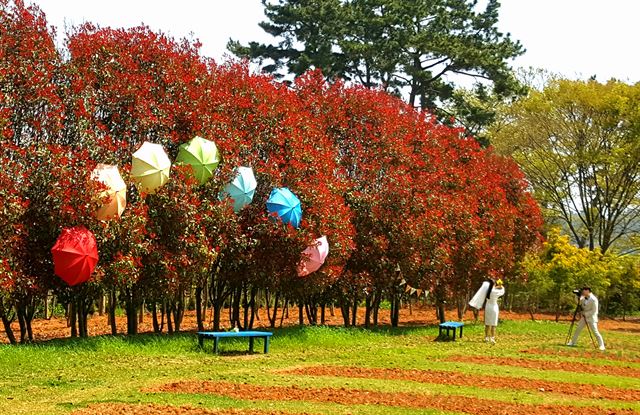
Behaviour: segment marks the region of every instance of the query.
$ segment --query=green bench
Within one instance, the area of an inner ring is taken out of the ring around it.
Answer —
[[[249,352],[253,352],[254,346],[254,341],[256,338],[264,340],[264,352],[265,354],[269,352],[270,338],[273,333],[269,332],[255,331],[237,331],[239,332],[230,331],[228,332],[198,332],[198,339],[201,349],[204,345],[204,339],[214,339],[214,346],[213,350],[215,354],[219,352],[219,342],[221,338],[249,338]]]
[[[439,324],[439,338],[442,338],[443,330],[446,330],[447,337],[448,339],[450,335],[450,331],[453,331],[453,339],[455,342],[456,336],[456,332],[458,327],[460,332],[459,337],[462,338],[463,336],[463,331],[464,323],[458,322],[449,321]]]

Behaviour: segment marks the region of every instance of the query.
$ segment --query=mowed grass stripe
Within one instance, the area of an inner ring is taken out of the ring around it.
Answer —
[[[588,351],[571,351],[552,349],[531,348],[531,349],[520,350],[521,353],[536,356],[548,356],[569,358],[576,359],[588,359],[592,362],[596,361],[604,361],[621,362],[622,364],[639,365],[640,367],[640,359],[634,355],[623,355],[621,351],[620,354],[616,354]]]
[[[508,366],[546,371],[558,371],[578,373],[587,373],[621,377],[640,378],[640,369],[634,367],[624,366],[598,365],[561,361],[557,361],[538,359],[509,357],[481,356],[455,355],[446,358],[444,361],[499,366]]]
[[[149,392],[191,394],[212,394],[240,400],[263,401],[290,401],[325,402],[346,405],[368,405],[389,406],[420,409],[430,408],[439,410],[465,413],[471,415],[485,415],[490,408],[493,413],[516,415],[532,414],[543,415],[569,414],[576,415],[640,415],[640,413],[630,408],[609,408],[579,407],[564,405],[550,405],[546,404],[532,405],[454,395],[430,395],[401,392],[384,392],[345,388],[302,388],[295,386],[264,386],[226,382],[208,382],[187,381],[166,384],[146,391]]]
[[[512,389],[542,393],[549,393],[578,396],[591,399],[602,399],[635,402],[640,402],[640,390],[635,389],[613,388],[600,385],[595,385],[538,380],[527,378],[487,375],[475,375],[458,372],[446,371],[416,370],[360,367],[328,366],[313,366],[281,371],[279,373],[295,375],[388,380],[399,380],[423,383],[456,386],[467,386],[494,389]]]
[[[99,404],[92,404],[85,408],[73,411],[71,415],[300,415],[308,413],[296,413],[273,410],[239,409],[215,409],[197,408],[190,406],[157,405],[155,404],[140,404],[103,403]]]

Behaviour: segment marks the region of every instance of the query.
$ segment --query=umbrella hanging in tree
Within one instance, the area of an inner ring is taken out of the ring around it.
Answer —
[[[53,258],[54,268],[54,273],[71,286],[80,284],[88,280],[93,272],[98,262],[98,256],[97,243],[94,234],[81,225],[76,227],[64,229],[51,250]]]
[[[279,217],[284,224],[291,224],[294,228],[299,228],[302,215],[302,211],[299,199],[287,188],[278,188],[273,189],[267,201],[267,209],[270,215]]]
[[[126,185],[119,172],[118,167],[114,165],[98,164],[91,174],[92,179],[103,184],[108,189],[101,191],[99,196],[101,200],[109,199],[98,210],[96,215],[99,220],[106,220],[114,218],[119,218],[122,214],[126,205]]]
[[[223,192],[227,194],[234,200],[234,212],[238,213],[243,208],[252,202],[257,184],[253,171],[250,167],[238,167],[236,176],[233,181],[226,185]]]
[[[151,194],[155,193],[157,189],[164,185],[168,180],[170,172],[171,162],[169,158],[161,145],[148,142],[144,142],[140,148],[133,154],[132,161],[131,177],[140,185],[142,192]]]
[[[308,275],[318,270],[324,263],[329,252],[329,245],[326,236],[323,236],[315,240],[315,244],[311,245],[304,250],[302,259],[298,267],[298,276],[303,277]]]
[[[212,177],[213,173],[218,166],[221,160],[220,154],[214,142],[197,136],[187,143],[180,145],[178,154],[176,161],[191,165],[195,176],[200,183],[204,184],[208,179]]]

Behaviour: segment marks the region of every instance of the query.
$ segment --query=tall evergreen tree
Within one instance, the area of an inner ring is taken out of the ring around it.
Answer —
[[[525,52],[522,45],[497,29],[500,3],[496,0],[489,0],[485,7],[480,7],[477,0],[263,0],[267,19],[259,25],[276,39],[274,45],[251,42],[246,46],[232,40],[228,46],[233,53],[259,64],[264,71],[282,77],[292,74],[297,76],[312,68],[320,68],[328,78],[340,78],[363,85],[368,88],[383,88],[391,92],[405,96],[411,105],[432,110],[445,119],[455,116],[459,122],[475,131],[492,121],[493,113],[481,104],[490,100],[501,99],[521,92],[522,88],[513,75],[509,61]],[[456,92],[456,82],[470,84],[474,85],[461,94]]]

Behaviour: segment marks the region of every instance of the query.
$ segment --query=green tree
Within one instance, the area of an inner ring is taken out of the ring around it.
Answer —
[[[572,291],[586,285],[591,287],[597,296],[604,295],[611,282],[611,272],[617,268],[614,263],[616,257],[602,254],[599,249],[592,251],[585,248],[579,248],[572,244],[568,236],[562,235],[559,228],[554,228],[548,233],[548,238],[539,254],[528,257],[523,264],[524,269],[528,277],[527,285],[523,288],[530,294],[529,302],[539,306],[553,309],[556,314],[556,320],[559,319],[560,314],[576,304],[576,299]]]
[[[475,0],[263,0],[267,20],[259,25],[277,40],[274,45],[255,42],[243,45],[236,41],[230,41],[228,47],[234,54],[260,64],[263,70],[281,77],[288,74],[299,75],[312,68],[319,68],[329,79],[340,78],[363,85],[368,88],[381,88],[407,96],[410,104],[431,110],[448,119],[459,113],[463,124],[483,124],[492,120],[492,113],[487,114],[476,102],[512,95],[523,91],[509,67],[509,60],[524,53],[522,45],[499,31],[497,25],[500,6],[498,0],[489,0],[484,10],[479,8]],[[464,94],[456,94],[454,79],[471,78],[474,86]],[[440,111],[445,106],[454,111]]]
[[[509,106],[504,107],[499,120],[489,132],[489,138],[498,151],[513,156],[525,172],[534,190],[534,194],[545,210],[548,221],[560,225],[570,233],[579,247],[586,247],[592,250],[599,246],[604,253],[613,246],[625,248],[640,231],[640,84],[631,85],[613,80],[603,84],[594,80],[578,81],[551,79],[542,90],[531,90],[528,96]]]
[[[630,256],[619,257],[615,272],[612,272],[611,285],[608,291],[606,304],[606,312],[621,315],[624,321],[629,313],[640,308],[640,261],[638,257]]]

